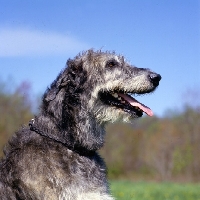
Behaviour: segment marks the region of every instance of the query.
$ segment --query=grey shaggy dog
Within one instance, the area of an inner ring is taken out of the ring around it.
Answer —
[[[104,162],[96,151],[102,147],[104,143],[105,131],[105,125],[109,122],[114,122],[118,120],[129,122],[134,118],[142,117],[143,112],[151,116],[153,115],[152,111],[146,106],[140,103],[129,94],[140,94],[149,93],[155,90],[159,83],[161,76],[147,69],[139,68],[132,66],[126,62],[123,56],[118,56],[114,53],[89,50],[75,57],[73,60],[69,59],[65,68],[46,91],[43,97],[40,112],[30,123],[29,125],[22,128],[12,137],[4,151],[5,155],[0,164],[0,200],[111,200],[115,199],[109,193],[109,188],[106,176],[106,167]]]

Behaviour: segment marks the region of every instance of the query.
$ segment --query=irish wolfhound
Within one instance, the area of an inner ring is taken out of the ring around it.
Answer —
[[[113,53],[90,50],[77,56],[72,60],[68,60],[67,66],[58,76],[44,94],[40,112],[28,125],[16,132],[9,142],[4,151],[5,155],[0,164],[0,196],[1,200],[95,200],[111,200],[115,199],[109,193],[108,183],[106,177],[106,167],[103,161],[96,151],[102,147],[104,143],[105,132],[104,128],[107,123],[119,120],[129,122],[134,118],[141,117],[144,111],[148,115],[153,116],[152,110],[129,95],[132,94],[142,94],[152,92],[159,84],[161,76],[147,69],[139,68],[132,66],[126,62],[123,56],[118,56]]]

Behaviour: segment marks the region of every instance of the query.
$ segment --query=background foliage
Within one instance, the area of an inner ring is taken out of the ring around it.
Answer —
[[[199,155],[200,149],[200,107],[193,108],[189,106],[185,106],[182,112],[177,114],[162,118],[152,117],[145,117],[136,121],[132,125],[122,124],[112,124],[107,129],[108,134],[107,135],[106,144],[102,151],[102,154],[105,158],[109,171],[108,170],[110,178],[131,178],[135,179],[143,177],[143,178],[148,179],[174,181],[200,181],[200,159]]]

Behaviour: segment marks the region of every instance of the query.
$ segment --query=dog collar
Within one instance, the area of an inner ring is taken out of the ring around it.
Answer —
[[[36,120],[34,119],[32,119],[30,120],[28,125],[29,125],[31,131],[33,131],[38,134],[42,136],[52,140],[65,146],[70,150],[76,153],[77,153],[82,156],[92,156],[96,153],[95,152],[94,150],[89,150],[84,147],[78,146],[76,144],[72,145],[66,143],[62,141],[61,140],[61,139],[51,136],[48,134],[44,132],[38,128],[37,128],[36,124]]]

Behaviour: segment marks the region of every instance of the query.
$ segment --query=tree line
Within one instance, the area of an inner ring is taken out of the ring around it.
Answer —
[[[132,124],[124,124],[120,123],[112,124],[107,126],[106,144],[99,153],[103,156],[108,167],[108,172],[109,178],[114,179],[120,178],[127,179],[141,179],[177,181],[200,181],[200,158],[199,154],[200,150],[200,98],[199,103],[195,105],[195,107],[188,104],[184,106],[181,112],[174,111],[172,112],[168,111],[166,116],[162,117],[144,117],[134,121]],[[20,128],[24,124],[28,124],[29,120],[33,117],[33,104],[37,104],[31,98],[31,89],[29,84],[25,82],[14,88],[10,91],[9,83],[1,83],[0,84],[0,157],[3,157],[3,147],[14,132]]]

